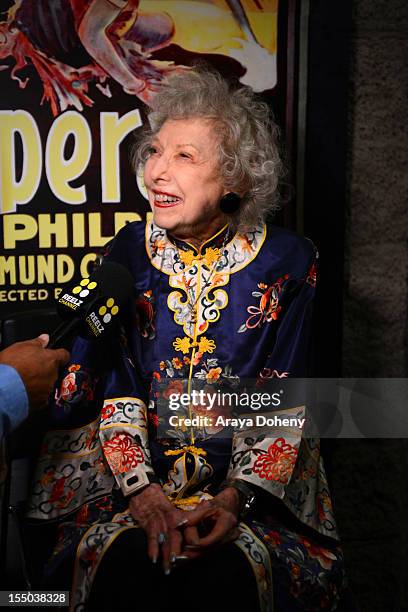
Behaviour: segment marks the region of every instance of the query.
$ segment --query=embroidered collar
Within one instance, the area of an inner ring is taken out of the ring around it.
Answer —
[[[160,228],[151,221],[146,223],[145,238],[146,251],[153,266],[168,275],[181,275],[186,266],[194,265],[195,261],[207,258],[212,259],[222,246],[229,226],[224,227],[201,246],[200,252],[189,243],[178,239],[176,244],[174,236],[170,237],[164,229]],[[240,271],[256,258],[266,238],[266,224],[248,228],[245,232],[237,232],[227,239],[220,261],[217,267],[217,272],[226,271],[230,274]],[[194,253],[198,256],[193,257]]]
[[[194,255],[204,255],[209,248],[218,248],[229,243],[234,237],[234,232],[230,232],[227,240],[225,241],[226,236],[229,230],[228,223],[218,231],[218,232],[202,243],[200,247],[196,247],[191,243],[185,240],[180,239],[168,233],[167,234],[169,241],[179,249],[185,251],[193,251]]]

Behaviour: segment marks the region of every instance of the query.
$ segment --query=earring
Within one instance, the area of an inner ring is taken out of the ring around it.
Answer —
[[[240,209],[241,199],[239,195],[233,192],[229,192],[223,196],[220,200],[219,205],[222,212],[226,214],[234,214]]]

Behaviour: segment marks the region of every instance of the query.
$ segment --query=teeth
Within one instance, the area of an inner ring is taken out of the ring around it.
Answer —
[[[155,194],[154,199],[155,197],[155,201],[162,202],[176,202],[180,199],[179,198],[163,194]]]

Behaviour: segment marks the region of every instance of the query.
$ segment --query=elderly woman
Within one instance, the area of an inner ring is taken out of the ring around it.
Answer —
[[[268,109],[248,88],[234,89],[215,73],[195,71],[169,77],[156,97],[148,128],[138,145],[135,162],[144,168],[144,180],[154,220],[132,223],[120,231],[105,253],[106,259],[126,265],[134,279],[135,315],[124,323],[124,334],[109,354],[91,342],[78,339],[52,409],[59,427],[46,437],[31,502],[31,518],[59,521],[58,542],[46,567],[47,585],[69,588],[72,575],[72,610],[135,609],[142,597],[155,609],[201,609],[272,610],[336,610],[345,575],[318,441],[302,438],[302,428],[236,431],[232,439],[212,424],[163,429],[156,398],[168,398],[186,380],[189,386],[200,380],[213,390],[232,381],[305,376],[317,258],[312,242],[294,233],[265,223],[267,213],[277,207],[277,186],[282,170],[277,147],[277,128],[270,118]],[[193,406],[192,411],[202,415],[207,406]],[[164,380],[168,390],[159,391]]]

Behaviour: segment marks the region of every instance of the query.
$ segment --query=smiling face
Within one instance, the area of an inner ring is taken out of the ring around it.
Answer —
[[[145,164],[144,179],[154,216],[154,222],[160,227],[167,230],[176,236],[194,243],[208,238],[224,225],[226,220],[219,207],[219,201],[226,191],[218,171],[218,157],[217,142],[213,127],[207,120],[198,119],[167,120],[152,140],[150,155]]]

